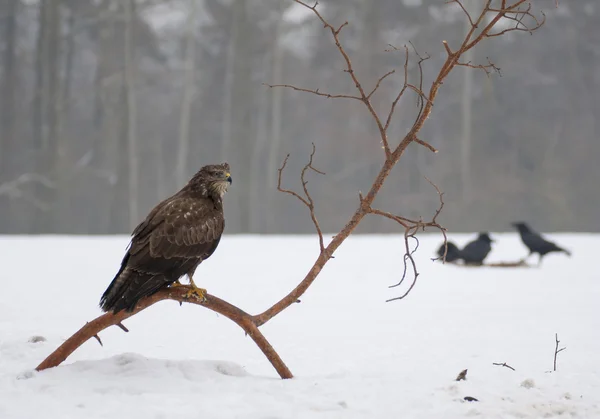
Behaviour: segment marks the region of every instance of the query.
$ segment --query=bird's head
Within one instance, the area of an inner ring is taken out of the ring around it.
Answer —
[[[489,235],[487,232],[480,232],[478,236],[478,240],[483,241],[488,243],[492,243],[494,241]]]
[[[232,181],[229,164],[225,162],[224,163],[212,165],[207,165],[201,168],[191,180],[190,184],[193,188],[198,189],[205,195],[214,195],[222,198]]]
[[[510,224],[518,230],[518,231],[522,231],[525,232],[530,230],[528,226],[525,222],[513,222]]]

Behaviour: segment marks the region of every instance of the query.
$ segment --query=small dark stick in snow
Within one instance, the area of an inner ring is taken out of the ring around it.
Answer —
[[[493,363],[493,365],[498,366],[500,366],[508,368],[514,371],[516,371],[513,367],[509,365],[505,362],[503,363]]]
[[[555,350],[554,354],[553,371],[556,371],[557,356],[559,352],[561,352],[567,348],[565,347],[559,349],[558,347],[560,342],[558,339],[558,336],[556,332],[555,335]]]
[[[467,380],[466,379],[466,377],[468,369],[465,369],[459,373],[455,381]]]

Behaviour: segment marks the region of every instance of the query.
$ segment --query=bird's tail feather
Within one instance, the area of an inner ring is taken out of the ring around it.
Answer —
[[[134,270],[130,268],[122,268],[117,274],[101,298],[100,305],[101,309],[106,312],[111,311],[116,313],[122,310],[132,311],[140,299],[152,295],[171,282],[163,275],[154,275]]]
[[[445,251],[446,253],[446,261],[451,262],[456,261],[462,258],[462,254],[460,248],[456,244],[449,240],[447,240],[445,247],[443,243],[438,249],[437,254],[439,258],[443,258]],[[446,247],[447,245],[447,253],[446,251]]]
[[[570,258],[572,255],[572,253],[568,250],[563,248],[559,248],[559,250],[563,252],[569,256]]]

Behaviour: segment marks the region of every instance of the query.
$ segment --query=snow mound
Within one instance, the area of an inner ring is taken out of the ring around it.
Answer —
[[[96,419],[238,419],[294,419],[483,418],[487,419],[600,418],[600,277],[595,260],[600,241],[599,235],[565,234],[548,236],[573,251],[573,257],[548,255],[540,268],[464,268],[430,261],[441,241],[440,235],[422,236],[416,258],[421,276],[406,300],[384,303],[404,290],[387,288],[402,276],[402,236],[353,236],[342,246],[301,300],[260,328],[296,377],[282,381],[251,339],[231,321],[199,306],[163,301],[125,321],[129,334],[114,326],[100,333],[104,347],[91,338],[59,367],[35,373],[35,366],[89,320],[99,315],[98,300],[120,263],[128,237],[0,237],[4,279],[0,299],[0,419]],[[195,278],[198,285],[251,313],[260,312],[289,292],[306,273],[319,250],[314,237],[281,237],[225,236],[215,254],[198,268]],[[492,234],[495,240],[489,262],[518,260],[528,253],[515,234]],[[552,372],[556,332],[566,350],[558,354],[557,371]],[[452,235],[451,239],[461,246],[473,235]],[[467,368],[466,381],[455,381],[457,374]],[[36,264],[22,270],[36,253]],[[264,254],[269,254],[268,268],[264,268]]]

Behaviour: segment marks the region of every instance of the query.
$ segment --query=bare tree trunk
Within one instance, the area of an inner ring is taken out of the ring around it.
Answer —
[[[124,53],[125,86],[126,90],[127,112],[127,138],[128,160],[128,194],[129,216],[129,224],[130,228],[134,228],[138,221],[138,160],[137,135],[137,112],[135,96],[135,75],[134,67],[135,63],[133,31],[134,5],[134,0],[128,0],[125,7]]]
[[[67,231],[72,224],[73,215],[70,211],[69,198],[68,194],[72,190],[70,187],[70,182],[72,178],[71,169],[68,164],[71,159],[69,139],[66,133],[65,126],[68,119],[70,94],[70,88],[72,76],[75,46],[73,29],[75,20],[74,13],[69,11],[66,28],[67,31],[65,39],[66,43],[65,48],[64,66],[63,77],[57,79],[58,83],[56,88],[54,105],[55,113],[56,137],[53,172],[58,186],[55,190],[54,199],[56,206],[54,210],[53,224],[56,231]],[[58,39],[63,39],[60,35]]]
[[[471,181],[471,164],[472,130],[472,78],[474,72],[467,68],[464,68],[463,75],[462,106],[462,124],[460,144],[461,154],[461,181],[463,205],[467,205],[470,199]],[[474,4],[473,0],[466,0],[464,3],[467,11],[474,15]],[[465,62],[473,62],[473,49],[468,49],[464,55]],[[465,19],[465,33],[471,29],[471,25],[469,21]]]
[[[264,167],[264,159],[262,158],[268,138],[267,132],[269,109],[269,101],[270,91],[263,89],[259,91],[258,114],[258,120],[255,140],[252,153],[251,164],[250,182],[252,190],[250,197],[249,208],[251,212],[249,230],[252,233],[260,233],[264,232],[262,220],[263,222],[264,207],[260,206],[262,201],[264,206],[264,200],[260,199],[271,191],[264,191],[264,183],[260,182],[261,171],[261,167]],[[265,61],[264,65],[265,69],[269,67],[269,54],[265,54]],[[271,173],[267,167],[266,173]]]
[[[276,171],[280,163],[280,158],[279,154],[281,143],[282,119],[283,89],[270,89],[271,99],[271,121],[270,140],[266,178],[267,195],[271,197],[275,195],[276,189]],[[283,50],[280,45],[280,40],[285,22],[282,18],[284,2],[280,0],[278,7],[278,20],[276,28],[275,37],[273,41],[272,68],[272,83],[281,83],[283,74]]]
[[[223,105],[223,112],[221,134],[222,134],[221,149],[221,161],[226,161],[229,157],[230,145],[232,141],[233,111],[234,100],[233,96],[234,78],[234,74],[236,58],[236,44],[239,30],[236,23],[239,19],[238,16],[240,12],[238,7],[234,7],[233,14],[230,37],[227,49],[225,75],[223,92],[224,96]]]
[[[74,31],[75,17],[74,12],[70,10],[67,22],[67,29],[66,42],[64,76],[62,94],[62,112],[67,120],[70,110],[71,90],[73,70],[73,66],[75,51],[75,35]]]
[[[38,28],[35,65],[36,76],[35,77],[34,98],[32,102],[33,106],[33,130],[34,146],[41,149],[45,142],[44,137],[44,105],[45,101],[44,92],[45,83],[44,82],[45,66],[46,62],[45,58],[46,42],[46,26],[47,28],[46,10],[49,6],[49,2],[43,0],[38,7]]]
[[[19,0],[8,0],[6,11],[6,21],[3,36],[5,40],[5,47],[3,55],[3,70],[0,121],[0,179],[11,179],[16,177],[18,168],[23,164],[22,157],[27,146],[18,142],[15,133],[15,117],[17,113],[15,91],[17,86],[16,47],[17,20]],[[12,200],[0,200],[0,213],[9,215],[0,218],[0,231],[11,233],[23,230],[22,223],[26,222],[26,217],[18,211]]]
[[[0,176],[3,175],[7,178],[13,178],[12,168],[8,167],[11,159],[13,161],[16,150],[13,136],[15,108],[16,66],[16,25],[18,6],[18,0],[8,0],[7,13],[4,33],[5,45],[3,60],[4,64],[2,94],[2,111],[0,117],[1,138],[0,167]]]
[[[249,208],[251,188],[250,183],[251,162],[247,156],[251,156],[255,138],[254,131],[256,125],[251,117],[254,105],[255,89],[252,83],[253,58],[252,49],[254,45],[252,26],[253,22],[250,17],[248,11],[249,7],[246,0],[235,0],[231,5],[233,18],[231,22],[232,31],[230,49],[232,61],[227,64],[232,75],[230,92],[226,92],[225,105],[225,112],[224,123],[224,129],[223,160],[230,162],[237,176],[237,193],[231,197],[234,201],[230,206],[236,208],[234,216],[229,216],[229,232],[247,232],[249,228],[250,212]]]
[[[46,57],[47,61],[47,83],[48,93],[46,106],[47,108],[47,114],[48,134],[47,141],[49,149],[55,152],[58,141],[59,117],[60,107],[56,105],[60,102],[60,76],[61,36],[61,19],[60,4],[62,0],[47,0],[49,4],[48,13],[47,40],[47,53]],[[49,163],[52,156],[49,155]]]
[[[185,183],[188,176],[188,160],[190,137],[190,119],[192,106],[196,95],[196,33],[195,28],[198,5],[198,0],[190,0],[189,4],[190,8],[187,19],[187,34],[185,64],[185,80],[184,84],[179,129],[179,140],[176,165],[176,177],[177,185],[181,186]]]
[[[116,164],[115,160],[109,162],[110,146],[115,140],[115,136],[111,135],[106,123],[108,116],[107,107],[109,106],[108,91],[103,80],[107,73],[108,49],[110,38],[112,21],[108,20],[105,24],[98,28],[95,53],[96,59],[94,82],[94,101],[92,119],[92,134],[93,138],[91,143],[92,157],[91,165],[94,169],[111,173],[118,181]],[[111,208],[111,202],[113,198],[115,187],[110,188],[107,184],[102,183],[96,192],[102,198],[94,210],[90,212],[89,221],[85,224],[90,225],[94,222],[99,231],[110,232]]]
[[[58,109],[56,105],[60,90],[60,45],[61,41],[60,32],[61,23],[60,4],[61,0],[46,0],[39,5],[39,27],[36,60],[37,68],[36,83],[34,97],[34,138],[37,155],[36,159],[36,172],[43,176],[49,176],[53,168],[54,156],[56,152],[58,132]],[[32,225],[35,233],[53,232],[53,218],[47,208],[39,208],[35,213]],[[55,194],[38,185],[33,193],[35,198],[46,204],[51,210],[55,203]]]

